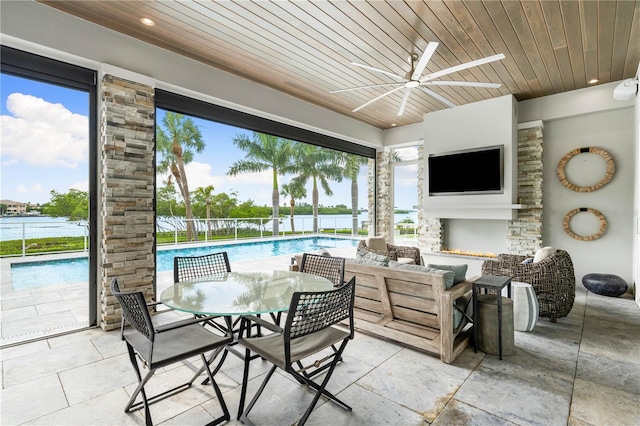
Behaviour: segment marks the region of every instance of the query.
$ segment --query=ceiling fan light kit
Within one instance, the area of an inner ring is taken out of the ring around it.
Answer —
[[[480,59],[461,64],[420,77],[438,47],[439,42],[430,42],[418,61],[418,55],[413,54],[408,57],[408,61],[411,65],[410,71],[404,76],[364,64],[353,62],[351,64],[371,71],[381,73],[393,78],[397,82],[360,86],[335,90],[329,93],[337,93],[370,88],[388,86],[398,86],[374,98],[352,111],[356,112],[389,95],[402,89],[406,89],[397,116],[403,115],[412,90],[419,87],[427,94],[450,108],[457,106],[453,102],[425,86],[454,86],[487,88],[496,89],[500,87],[500,83],[462,81],[444,81],[435,79],[449,74],[473,67],[504,59],[505,55],[501,53]]]

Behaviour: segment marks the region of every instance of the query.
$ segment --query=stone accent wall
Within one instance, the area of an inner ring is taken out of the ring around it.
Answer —
[[[386,240],[390,241],[393,234],[391,227],[393,211],[393,207],[390,198],[392,184],[391,179],[392,166],[391,161],[391,152],[387,151],[382,151],[377,153],[376,172],[377,176],[376,195],[376,235],[384,236]],[[370,229],[369,233],[370,235],[374,232]]]
[[[130,291],[143,291],[148,301],[154,296],[155,261],[154,242],[155,225],[154,220],[154,181],[155,177],[154,158],[155,146],[154,91],[152,87],[106,75],[102,79],[100,137],[100,223],[101,235],[99,239],[100,247],[101,276],[99,280],[99,291],[101,316],[100,325],[105,331],[120,327],[121,311],[118,302],[111,294],[109,287],[112,279],[117,276],[121,288]]]
[[[532,254],[538,249],[542,247],[542,215],[543,165],[542,161],[543,145],[543,126],[536,126],[518,130],[518,193],[517,202],[525,207],[518,211],[518,219],[507,222],[507,247],[508,253],[525,255]]]

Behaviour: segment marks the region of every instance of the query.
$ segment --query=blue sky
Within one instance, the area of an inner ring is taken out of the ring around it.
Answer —
[[[88,95],[82,92],[12,76],[1,74],[0,81],[1,102],[0,143],[1,170],[0,175],[0,199],[24,202],[43,203],[50,199],[50,191],[66,192],[72,188],[88,191]],[[230,165],[245,155],[232,144],[233,137],[241,133],[251,135],[250,131],[205,120],[194,118],[201,131],[206,147],[203,153],[195,155],[194,160],[186,166],[190,190],[213,184],[215,193],[236,191],[240,201],[251,199],[258,205],[271,205],[271,180],[269,172],[245,174],[234,177],[225,175]],[[409,169],[397,172],[396,207],[409,208],[415,205],[415,168]],[[328,206],[339,204],[350,205],[350,181],[330,184],[335,196],[329,197],[320,191],[320,204]],[[367,208],[367,181],[365,165],[359,178],[359,207]],[[290,180],[291,176],[280,177],[280,186]],[[308,197],[305,201],[311,204],[311,182],[308,186]],[[281,205],[288,204],[288,200],[281,196]],[[403,184],[414,188],[409,191],[402,189]],[[158,123],[162,118],[162,111],[158,110]],[[167,177],[159,176],[159,185]]]

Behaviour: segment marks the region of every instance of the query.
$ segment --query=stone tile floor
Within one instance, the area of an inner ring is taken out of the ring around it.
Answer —
[[[533,332],[515,332],[516,354],[503,359],[468,348],[452,365],[443,364],[437,357],[361,333],[347,346],[343,363],[339,364],[327,388],[353,407],[350,413],[322,399],[307,423],[313,425],[495,425],[640,425],[640,310],[629,295],[613,298],[587,293],[579,283],[575,303],[570,315],[554,324],[541,318]],[[0,350],[2,373],[2,393],[0,397],[0,425],[109,425],[144,424],[142,413],[126,414],[123,409],[136,383],[123,342],[119,338],[119,333],[90,329],[62,336],[53,337]],[[278,371],[249,417],[258,425],[294,425],[309,402],[313,393]],[[219,415],[219,406],[211,386],[198,386],[150,406],[155,425],[203,425]],[[217,378],[233,417],[238,405],[243,362],[230,354]],[[189,376],[190,371],[181,363],[156,373],[148,385],[150,393],[172,386]],[[253,361],[248,395],[253,394],[268,366],[265,361]],[[260,269],[261,265],[255,263],[245,268]],[[232,265],[236,271],[244,268],[239,265]],[[233,418],[228,424],[241,424]]]

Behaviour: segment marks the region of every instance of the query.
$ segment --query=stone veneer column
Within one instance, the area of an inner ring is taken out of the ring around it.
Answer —
[[[376,235],[384,236],[387,241],[393,236],[390,228],[393,209],[390,198],[391,190],[391,151],[382,151],[377,153],[376,172],[377,177],[376,194]],[[370,229],[369,234],[373,234]]]
[[[517,219],[507,222],[507,247],[508,253],[525,255],[533,253],[542,246],[542,200],[543,180],[542,171],[543,165],[542,161],[543,145],[543,122],[533,122],[519,125],[518,134],[518,193],[517,202],[525,207],[519,210]]]
[[[368,220],[367,231],[369,235],[373,232],[374,224],[373,220],[375,216],[376,210],[376,195],[375,191],[376,185],[376,170],[375,166],[376,162],[374,159],[369,159],[368,162],[367,188],[368,214]]]
[[[442,219],[433,217],[426,217],[424,210],[425,200],[425,182],[424,175],[426,162],[424,156],[424,145],[418,146],[418,173],[417,177],[418,183],[417,187],[418,193],[418,246],[426,252],[433,253],[439,252],[443,249],[444,231],[444,222]]]
[[[100,138],[100,204],[100,252],[101,272],[99,293],[101,314],[100,325],[105,331],[120,327],[121,311],[118,302],[111,294],[109,286],[112,278],[117,276],[121,289],[131,291],[143,291],[148,301],[154,296],[155,261],[154,242],[155,225],[154,220],[154,154],[155,150],[154,89],[149,86],[106,75],[102,79]]]

